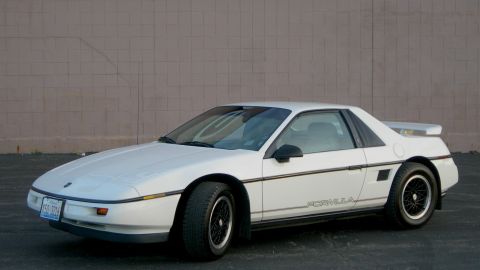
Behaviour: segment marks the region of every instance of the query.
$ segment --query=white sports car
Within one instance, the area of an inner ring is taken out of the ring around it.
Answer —
[[[358,107],[317,103],[255,102],[216,107],[196,117],[155,142],[109,150],[76,160],[49,171],[34,182],[28,195],[28,206],[33,209],[53,227],[78,235],[112,241],[133,242],[160,242],[176,236],[190,256],[205,259],[214,259],[223,255],[234,237],[249,238],[251,230],[307,223],[347,216],[383,212],[391,223],[404,229],[424,225],[441,205],[441,198],[458,180],[458,171],[444,142],[439,137],[442,126],[426,124],[379,121]]]

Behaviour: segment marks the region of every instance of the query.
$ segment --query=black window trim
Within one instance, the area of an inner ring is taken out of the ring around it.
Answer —
[[[276,150],[274,146],[279,138],[287,131],[287,129],[296,119],[305,114],[314,113],[339,113],[343,120],[346,126],[352,140],[354,147],[353,149],[359,148],[363,147],[357,143],[357,138],[354,136],[358,136],[357,131],[353,125],[347,120],[349,116],[344,111],[344,109],[318,109],[312,110],[302,111],[298,113],[293,117],[291,119],[269,146],[265,152],[263,159],[269,159],[273,158],[273,155]],[[351,149],[343,149],[341,150],[333,150],[329,151],[319,152],[317,153],[322,153],[334,151],[351,150]]]
[[[357,128],[349,114],[349,110],[345,109],[340,110],[340,111],[351,133],[353,141],[354,141],[356,148],[364,148],[364,142],[360,135],[360,134]]]
[[[377,133],[375,132],[355,114],[355,113],[348,109],[343,109],[345,110],[342,110],[344,114],[346,119],[348,119],[348,124],[351,125],[351,129],[356,131],[355,132],[356,136],[356,140],[358,139],[360,146],[361,144],[360,148],[364,148],[381,147],[386,145],[385,143]],[[359,131],[358,122],[359,121],[354,118],[350,115],[355,115],[362,123],[364,125],[376,136],[381,143],[377,145],[367,145],[366,141],[368,140],[365,138],[363,133]]]

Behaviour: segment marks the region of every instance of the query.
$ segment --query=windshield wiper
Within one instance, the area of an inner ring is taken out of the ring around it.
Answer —
[[[191,142],[186,142],[180,143],[183,145],[198,146],[203,147],[214,148],[214,145],[208,143],[197,141],[189,141]]]
[[[167,136],[163,136],[159,138],[158,141],[161,142],[172,144],[176,144],[176,141],[171,138]]]

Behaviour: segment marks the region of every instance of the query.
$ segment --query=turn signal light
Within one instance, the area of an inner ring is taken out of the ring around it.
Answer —
[[[108,211],[108,208],[97,208],[97,215],[101,215],[103,216],[107,215]]]

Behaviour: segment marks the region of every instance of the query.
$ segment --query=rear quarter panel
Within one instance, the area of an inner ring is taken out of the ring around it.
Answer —
[[[446,145],[440,137],[412,136],[403,136],[391,129],[380,121],[363,110],[359,108],[353,108],[349,109],[354,113],[376,133],[382,140],[386,146],[376,147],[364,148],[366,159],[368,165],[386,163],[392,162],[392,164],[380,166],[375,166],[367,168],[363,189],[354,208],[370,207],[383,205],[387,201],[392,182],[396,173],[404,161],[414,157],[424,157],[430,159],[437,169],[440,177],[443,192],[458,182],[458,171],[453,161],[450,157],[450,153]],[[378,181],[377,177],[380,170],[386,170],[389,169],[390,173],[387,180],[382,181]]]

